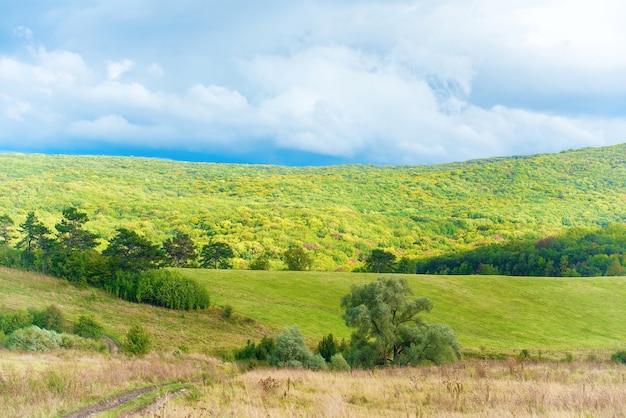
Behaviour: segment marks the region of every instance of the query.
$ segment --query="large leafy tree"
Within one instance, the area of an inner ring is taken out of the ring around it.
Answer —
[[[167,257],[174,266],[179,267],[184,267],[189,266],[190,263],[197,258],[197,254],[194,242],[188,234],[178,233],[173,237],[166,240],[163,244],[163,248]]]
[[[350,293],[342,297],[341,306],[345,311],[344,317],[346,324],[354,329],[352,337],[349,358],[354,366],[370,367],[378,365],[397,364],[417,364],[427,362],[438,364],[454,361],[460,357],[460,349],[456,337],[450,328],[441,324],[432,325],[426,324],[418,314],[432,310],[432,302],[426,297],[413,297],[413,292],[404,278],[380,278],[374,282],[361,286],[355,286]]]
[[[63,218],[55,227],[58,233],[58,240],[64,250],[66,250],[68,253],[76,249],[82,251],[95,248],[97,245],[97,235],[88,231],[83,229],[83,226],[89,219],[86,213],[80,212],[74,207],[70,207],[62,210]]]
[[[144,237],[140,236],[136,232],[123,228],[119,228],[116,235],[109,241],[109,245],[101,254],[110,258],[118,269],[129,272],[137,273],[157,267],[163,259],[163,254],[160,248]]]
[[[232,248],[228,244],[221,242],[211,242],[203,246],[200,256],[201,256],[201,266],[205,268],[220,268],[225,269],[231,267],[230,260],[234,255]]]

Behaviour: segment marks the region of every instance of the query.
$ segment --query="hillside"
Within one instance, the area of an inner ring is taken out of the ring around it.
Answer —
[[[435,166],[393,167],[362,166],[294,167],[192,163],[124,157],[91,157],[7,154],[0,155],[0,212],[10,215],[18,226],[24,220],[27,212],[33,210],[50,227],[60,220],[62,208],[72,205],[87,213],[92,220],[86,227],[108,239],[116,228],[124,227],[141,232],[154,241],[161,242],[176,231],[189,233],[199,245],[206,243],[205,228],[211,228],[215,239],[231,243],[238,257],[236,267],[245,267],[248,261],[264,251],[274,254],[273,269],[284,268],[277,256],[288,247],[302,245],[315,252],[315,270],[351,270],[361,265],[361,256],[378,247],[390,249],[398,255],[418,257],[447,253],[481,244],[506,241],[523,237],[542,237],[572,225],[604,225],[614,222],[626,222],[626,144],[603,148],[591,148],[546,155],[479,160]]]
[[[352,284],[361,284],[374,280],[377,275],[361,273],[291,272],[188,270],[182,272],[199,280],[210,292],[215,307],[201,311],[177,311],[126,302],[98,290],[74,288],[65,281],[31,273],[0,268],[0,308],[11,310],[30,307],[42,308],[54,302],[65,312],[68,319],[74,321],[81,315],[92,315],[114,337],[121,338],[133,323],[141,323],[154,334],[157,350],[171,353],[185,346],[192,352],[214,354],[244,346],[247,339],[259,340],[263,335],[276,335],[281,328],[297,324],[313,348],[324,335],[332,332],[335,336],[349,338],[350,332],[341,319],[340,297],[349,292]],[[525,278],[405,275],[417,295],[430,297],[434,303],[434,312],[423,316],[427,322],[449,324],[456,332],[465,351],[507,352],[516,354],[523,349],[561,354],[572,351],[613,350],[626,344],[626,328],[622,320],[626,315],[626,278]],[[229,320],[224,319],[219,304],[234,307],[234,317]]]

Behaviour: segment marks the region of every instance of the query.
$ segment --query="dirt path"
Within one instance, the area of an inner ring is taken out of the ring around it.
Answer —
[[[157,387],[148,387],[146,388],[138,389],[126,392],[109,399],[104,400],[80,409],[67,415],[62,416],[65,418],[78,418],[89,417],[108,410],[116,408],[122,405],[147,393],[157,390]]]

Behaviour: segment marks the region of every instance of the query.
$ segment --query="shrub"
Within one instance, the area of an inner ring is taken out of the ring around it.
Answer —
[[[124,345],[124,349],[128,354],[137,355],[143,355],[147,354],[151,351],[152,343],[152,337],[149,331],[141,325],[133,325],[126,334],[126,339]]]
[[[42,310],[38,310],[33,308],[29,309],[29,313],[33,316],[33,324],[41,328],[55,331],[62,333],[64,329],[65,318],[61,310],[57,306],[53,304]]]
[[[45,330],[33,325],[26,328],[19,329],[10,334],[5,343],[6,348],[14,350],[27,351],[46,351],[61,347],[60,346],[61,338],[57,332],[49,330]]]
[[[92,318],[85,316],[80,316],[78,320],[73,327],[73,333],[82,337],[97,340],[101,338],[103,331],[103,327]]]
[[[331,357],[338,352],[338,348],[333,336],[332,333],[327,336],[323,337],[319,343],[317,348],[319,353],[326,361],[330,361]]]
[[[611,359],[612,361],[624,364],[626,364],[626,351],[624,350],[613,353],[611,356]]]
[[[256,258],[249,264],[249,268],[252,270],[269,270],[270,264],[269,256],[266,254],[261,254]]]
[[[207,291],[204,287],[194,280],[184,276],[177,272],[169,270],[150,270],[141,274],[138,284],[136,294],[136,300],[139,302],[166,307],[172,309],[202,309],[209,306],[209,296]]]
[[[308,365],[310,369],[316,371],[323,370],[327,370],[328,368],[326,361],[320,353],[318,353],[312,357]]]
[[[255,359],[261,361],[267,360],[269,356],[273,354],[276,346],[274,339],[264,336],[258,345],[254,345],[256,344],[250,340],[248,340],[245,347],[239,350],[236,350],[233,357],[237,360],[242,360]]]
[[[7,313],[3,314],[0,320],[0,327],[4,334],[8,335],[19,329],[25,328],[33,324],[33,316],[26,310],[20,310],[13,313]]]
[[[300,331],[295,325],[289,328],[285,328],[282,332],[276,339],[276,348],[268,360],[269,365],[281,367],[284,366],[295,367],[299,363],[305,366],[309,365],[313,355],[304,343],[304,339]]]
[[[76,349],[87,350],[102,351],[106,349],[106,345],[103,344],[88,338],[84,338],[77,335],[72,334],[62,333],[60,336],[59,347],[65,349]]]
[[[329,365],[329,369],[335,371],[345,371],[350,370],[350,366],[349,365],[341,353],[336,353],[338,354],[335,354],[331,357]]]

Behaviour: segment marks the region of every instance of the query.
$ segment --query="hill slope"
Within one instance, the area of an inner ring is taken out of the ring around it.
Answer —
[[[614,222],[626,222],[626,144],[603,148],[591,148],[548,155],[480,160],[434,166],[397,167],[353,166],[314,167],[285,167],[190,163],[122,157],[84,157],[6,154],[0,155],[0,209],[20,224],[31,209],[50,227],[60,220],[62,208],[72,205],[86,212],[92,220],[87,227],[108,239],[118,226],[140,231],[153,240],[161,242],[177,230],[188,233],[200,244],[207,242],[204,229],[210,227],[216,239],[230,243],[236,250],[239,268],[265,250],[277,255],[290,246],[303,245],[316,252],[314,270],[352,269],[360,265],[360,256],[378,247],[393,249],[397,255],[421,256],[468,248],[480,244],[529,236],[541,237],[571,225],[604,225]],[[282,263],[275,261],[274,268],[282,268]]]
[[[213,270],[183,270],[184,274],[194,277],[208,287],[215,305],[233,305],[235,317],[224,321],[218,308],[197,312],[183,312],[125,302],[97,290],[79,290],[61,280],[30,273],[0,269],[0,308],[7,309],[33,307],[42,308],[52,303],[59,305],[70,320],[76,320],[79,315],[92,315],[105,326],[108,333],[120,338],[133,323],[141,323],[154,334],[158,349],[171,352],[184,346],[195,352],[215,353],[244,346],[247,339],[259,340],[263,335],[275,335],[283,327],[298,324],[312,347],[325,335],[332,332],[336,337],[349,337],[350,332],[341,319],[340,299],[355,284],[362,284],[375,280],[376,275],[360,273],[219,271]],[[613,350],[626,344],[626,327],[623,320],[626,315],[626,278],[565,279],[446,276],[406,275],[416,295],[430,297],[434,303],[434,312],[423,316],[427,322],[448,324],[454,328],[465,351],[480,351],[481,347],[490,351],[518,353],[521,349],[554,351],[558,352],[596,349]],[[241,313],[255,321],[243,319]]]

